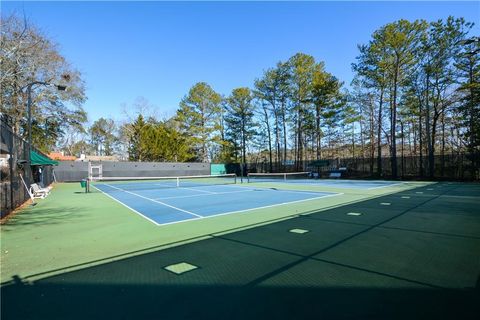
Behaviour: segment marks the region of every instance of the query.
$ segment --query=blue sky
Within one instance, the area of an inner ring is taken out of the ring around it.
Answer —
[[[400,19],[425,19],[429,21],[453,16],[464,17],[467,21],[480,22],[480,2],[231,2],[6,2],[2,2],[2,15],[12,12],[23,13],[49,37],[59,44],[60,51],[74,67],[81,71],[86,82],[88,100],[84,106],[91,121],[103,116],[120,120],[125,117],[122,113],[122,103],[131,106],[137,97],[143,97],[156,107],[158,115],[173,115],[181,99],[196,82],[203,81],[208,83],[219,93],[228,95],[233,88],[244,86],[251,87],[255,78],[260,77],[263,71],[299,52],[311,54],[319,61],[324,61],[327,70],[348,84],[352,78],[351,65],[358,53],[357,44],[368,42],[372,33],[382,25]],[[480,35],[478,24],[473,30],[472,35]]]

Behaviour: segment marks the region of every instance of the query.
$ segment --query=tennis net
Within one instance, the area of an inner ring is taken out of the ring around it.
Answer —
[[[304,180],[309,178],[309,172],[291,172],[287,173],[249,173],[247,176],[249,183],[258,182],[288,182],[298,180]]]
[[[236,184],[236,174],[224,174],[222,175],[210,175],[188,176],[166,177],[91,177],[88,181],[88,189],[91,190],[91,187],[99,187],[101,190],[105,186],[113,189],[135,191],[136,190],[144,190],[168,188],[195,187],[217,185]]]

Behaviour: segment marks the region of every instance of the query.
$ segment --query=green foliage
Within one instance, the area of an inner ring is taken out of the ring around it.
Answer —
[[[179,124],[182,134],[187,135],[196,148],[199,161],[208,162],[209,158],[209,151],[213,146],[221,142],[219,131],[221,128],[221,96],[217,93],[206,83],[201,82],[194,85],[180,103],[180,107],[175,118]]]
[[[473,91],[465,89],[476,82],[469,78],[469,61],[464,59],[460,64],[461,39],[465,39],[472,24],[460,19],[449,17],[445,20],[440,20],[429,23],[419,20],[412,22],[401,20],[390,23],[378,29],[372,36],[372,40],[366,45],[359,46],[360,55],[352,66],[356,74],[356,84],[376,94],[376,126],[378,130],[378,157],[381,157],[381,145],[388,145],[392,159],[392,172],[395,177],[397,168],[396,159],[397,139],[401,138],[403,155],[405,139],[409,141],[409,152],[413,154],[428,154],[428,171],[430,176],[434,175],[434,154],[438,148],[443,155],[450,144],[450,148],[458,147],[458,136],[448,137],[448,132],[473,132],[472,117],[476,114],[470,106],[475,104],[475,99],[471,98]],[[387,132],[382,121],[385,115],[389,116],[389,127]],[[458,113],[462,114],[465,121],[458,121]],[[465,81],[459,85],[462,72]],[[423,174],[421,161],[419,171]],[[390,107],[382,110],[382,105]],[[470,137],[467,133],[464,138]]]
[[[191,160],[193,156],[188,138],[180,133],[178,129],[175,127],[173,122],[159,122],[152,118],[145,121],[141,113],[134,122],[124,126],[125,134],[128,138],[129,144],[128,152],[130,161],[169,161],[182,162]]]
[[[145,153],[148,149],[145,150],[145,144],[142,140],[143,136],[142,135],[143,129],[145,128],[146,124],[144,120],[143,115],[139,114],[136,120],[131,124],[124,126],[125,133],[124,134],[127,138],[129,143],[128,147],[129,161],[141,161],[145,158]]]
[[[466,142],[467,148],[470,153],[477,153],[477,168],[480,164],[480,134],[480,47],[480,39],[477,37],[476,41],[464,46],[462,51],[460,51],[456,57],[455,66],[458,72],[458,76],[459,86],[457,91],[460,95],[459,97],[460,101],[455,110],[462,114],[461,123],[466,129],[464,135]]]
[[[260,79],[256,79],[254,84],[255,88],[254,93],[255,98],[261,101],[264,116],[262,122],[265,126],[267,136],[268,135],[267,139],[256,139],[265,141],[268,145],[270,162],[272,162],[272,136],[271,131],[273,131],[276,156],[276,161],[279,163],[286,159],[287,147],[287,121],[288,105],[290,93],[289,83],[290,79],[290,75],[287,63],[278,62],[275,68],[266,70]],[[273,123],[272,125],[270,119],[273,114]],[[258,134],[262,134],[260,131]]]
[[[326,123],[331,124],[338,121],[346,102],[345,100],[345,96],[341,91],[343,83],[331,74],[319,67],[314,74],[312,92],[312,101],[316,108],[316,118],[321,119]],[[358,120],[346,118],[346,121],[354,122]]]
[[[60,92],[55,87],[38,84],[32,86],[32,141],[45,152],[50,151],[58,140],[62,138],[67,131],[74,130],[83,131],[82,127],[87,120],[86,114],[80,105],[86,100],[84,83],[79,71],[74,69],[62,55],[57,50],[58,46],[49,39],[29,21],[15,15],[1,18],[1,39],[2,49],[0,53],[0,80],[2,112],[8,116],[13,123],[13,129],[17,133],[27,137],[27,109],[27,89],[34,81],[40,81],[52,84],[61,84],[67,87],[66,91]],[[64,103],[68,102],[71,107],[67,108]]]
[[[358,46],[359,54],[352,66],[355,76],[352,93],[346,92],[341,81],[326,71],[324,63],[309,54],[298,53],[266,70],[255,81],[252,89],[245,87],[235,89],[225,99],[204,82],[196,83],[181,101],[174,118],[160,120],[154,117],[146,100],[136,101],[136,118],[118,127],[112,119],[99,118],[86,130],[87,113],[80,107],[86,98],[82,76],[57,50],[57,46],[38,30],[15,16],[2,19],[0,79],[2,112],[12,120],[15,132],[26,136],[26,87],[35,80],[68,85],[67,92],[59,92],[50,86],[36,85],[32,87],[32,137],[35,145],[46,152],[56,147],[72,155],[92,151],[100,155],[127,154],[132,161],[217,161],[227,163],[241,160],[276,161],[295,159],[298,165],[301,160],[348,156],[355,152],[360,138],[362,148],[368,148],[369,157],[381,159],[387,149],[392,157],[391,171],[395,177],[397,140],[401,140],[402,153],[431,157],[438,149],[443,154],[449,150],[467,150],[473,154],[480,150],[480,65],[478,37],[465,42],[473,24],[452,17],[434,22],[398,20],[380,27],[373,33],[369,42]],[[380,160],[376,166],[382,171]]]
[[[115,147],[118,141],[116,133],[117,128],[115,122],[111,119],[106,119],[102,117],[94,122],[89,129],[90,138],[90,142],[93,148],[97,155],[104,156],[109,156],[113,155]]]
[[[295,124],[293,128],[295,137],[296,160],[301,161],[304,156],[304,150],[306,146],[306,136],[313,130],[314,124],[314,115],[311,106],[312,101],[313,81],[314,75],[319,66],[315,62],[314,56],[298,53],[290,58],[287,63],[290,76],[289,75],[290,99],[291,104],[290,113],[290,120]]]
[[[237,150],[234,149],[240,149],[242,156],[242,161],[246,163],[246,154],[247,144],[252,138],[255,133],[254,110],[254,106],[252,103],[253,98],[250,89],[244,87],[242,88],[237,88],[233,90],[231,95],[227,99],[227,103],[225,120],[226,126],[226,134],[228,141],[231,141],[230,146],[233,146],[235,155]]]

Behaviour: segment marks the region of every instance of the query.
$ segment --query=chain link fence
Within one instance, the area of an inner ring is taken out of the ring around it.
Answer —
[[[271,164],[267,161],[246,164],[246,172],[250,173],[287,172],[318,172],[321,177],[328,177],[330,172],[336,171],[340,168],[346,169],[341,177],[354,178],[362,178],[366,179],[373,178],[392,178],[392,173],[391,158],[387,157],[381,158],[381,166],[380,171],[377,158],[372,159],[371,158],[347,158],[325,159],[318,161],[285,162],[283,163],[274,162]],[[480,154],[462,153],[461,152],[434,156],[434,164],[433,177],[430,176],[428,157],[411,156],[397,157],[397,172],[398,178],[408,180],[443,180],[476,181],[480,181]]]
[[[28,186],[35,181],[41,182],[46,186],[51,184],[54,180],[53,166],[44,166],[41,171],[36,167],[27,166],[28,144],[13,131],[9,118],[5,115],[0,115],[1,122],[0,133],[1,131],[0,150],[0,218],[4,217],[30,199],[29,195],[22,181],[21,177],[23,177]],[[38,149],[31,148],[38,153],[42,154]]]

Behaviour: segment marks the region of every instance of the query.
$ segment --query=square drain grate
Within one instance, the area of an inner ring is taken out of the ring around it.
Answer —
[[[170,265],[163,268],[168,271],[169,271],[178,275],[197,269],[198,267],[194,265],[185,262],[181,262],[181,263]]]
[[[362,215],[362,213],[356,212],[351,212],[347,213],[347,215],[354,216],[358,216]]]
[[[310,230],[300,229],[292,229],[288,231],[292,233],[301,234],[308,233],[309,231]]]

